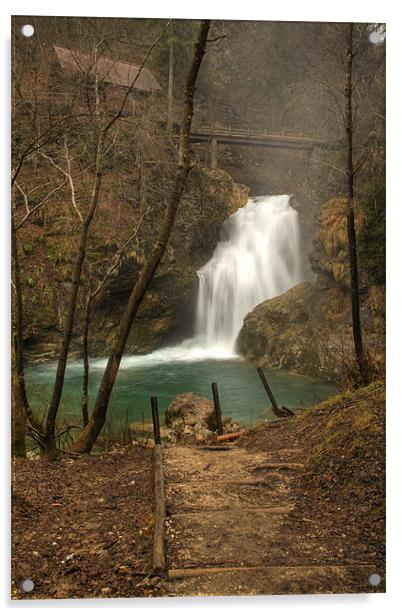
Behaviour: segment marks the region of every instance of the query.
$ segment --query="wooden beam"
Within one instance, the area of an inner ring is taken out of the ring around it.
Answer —
[[[153,450],[154,476],[155,518],[153,544],[153,573],[162,577],[166,576],[167,570],[166,547],[166,497],[163,466],[163,456],[161,444],[156,444]]]
[[[258,465],[254,467],[250,467],[251,470],[274,469],[278,470],[281,469],[290,469],[303,468],[305,464],[299,463],[293,463],[282,462],[278,463],[267,463]]]
[[[219,442],[231,441],[236,439],[242,436],[246,433],[246,430],[240,430],[240,431],[232,433],[218,435],[216,440]]]
[[[258,366],[257,371],[257,372],[262,382],[264,388],[266,392],[267,393],[272,405],[272,409],[274,413],[277,417],[283,417],[283,413],[279,408],[275,399],[272,391],[268,383],[262,368]]]
[[[346,563],[343,562],[338,564],[324,565],[311,564],[307,565],[284,565],[262,566],[245,566],[217,567],[211,566],[192,568],[170,569],[168,575],[169,579],[178,579],[212,575],[231,572],[266,571],[270,571],[279,573],[281,570],[296,571],[300,571],[313,569],[318,572],[331,571],[342,569],[347,569],[351,570],[358,569],[367,569],[370,571],[377,571],[375,564],[365,563]]]
[[[280,514],[284,514],[289,513],[294,510],[292,506],[278,506],[274,507],[242,507],[227,509],[219,509],[199,510],[193,511],[172,513],[170,516],[172,518],[180,518],[190,517],[196,515],[206,515],[220,513],[224,513],[228,515],[232,513],[246,512],[255,513]]]
[[[214,407],[216,419],[218,436],[223,435],[222,412],[220,404],[219,396],[218,387],[217,383],[212,383],[212,390],[214,403]]]
[[[151,406],[153,425],[154,436],[155,444],[160,446],[161,442],[160,430],[159,415],[157,397],[151,397]]]

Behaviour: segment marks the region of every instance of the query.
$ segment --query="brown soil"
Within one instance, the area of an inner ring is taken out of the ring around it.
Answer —
[[[152,590],[144,572],[150,571],[153,518],[153,488],[151,451],[140,446],[108,454],[76,458],[66,457],[55,463],[49,463],[42,460],[16,460],[13,464],[12,533],[12,598],[18,599],[150,596]],[[30,579],[36,584],[32,593],[24,593],[20,586],[23,579]]]
[[[290,419],[258,426],[249,432],[236,447],[219,451],[190,447],[174,447],[165,451],[168,515],[168,534],[169,578],[160,589],[161,594],[173,596],[190,595],[214,595],[385,592],[384,550],[384,385],[378,383],[354,393],[342,396]],[[381,575],[381,584],[372,587],[368,580],[372,572]]]

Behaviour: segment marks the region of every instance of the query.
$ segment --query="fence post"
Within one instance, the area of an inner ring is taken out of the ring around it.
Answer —
[[[154,440],[156,445],[160,445],[161,443],[160,430],[159,417],[158,406],[158,402],[156,397],[151,397],[151,401],[152,417],[153,422]]]
[[[278,406],[271,389],[267,381],[263,371],[261,367],[260,366],[257,370],[265,390],[271,402],[273,411],[276,416],[278,417],[282,417],[282,414]]]
[[[217,431],[218,435],[223,435],[222,413],[220,403],[217,383],[212,383],[212,389],[214,404],[217,426]]]

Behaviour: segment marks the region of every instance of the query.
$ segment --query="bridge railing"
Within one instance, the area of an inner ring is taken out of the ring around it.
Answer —
[[[293,129],[271,129],[253,128],[230,124],[224,124],[216,122],[213,123],[209,122],[195,121],[192,125],[192,132],[197,133],[220,136],[242,137],[259,138],[270,138],[270,137],[286,139],[319,140],[318,134],[313,135],[304,133]]]

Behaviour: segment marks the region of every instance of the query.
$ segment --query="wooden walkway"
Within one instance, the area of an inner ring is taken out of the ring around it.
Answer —
[[[164,451],[167,504],[167,540],[168,576],[163,594],[172,596],[266,594],[328,593],[339,592],[367,592],[367,580],[374,567],[368,563],[359,563],[341,536],[324,537],[311,520],[303,518],[294,500],[291,489],[291,479],[294,474],[303,471],[304,455],[301,449],[281,449],[267,453],[251,453],[238,447],[215,450],[197,447],[175,446]]]
[[[219,123],[197,122],[193,122],[190,138],[190,142],[195,143],[211,142],[249,146],[256,146],[260,147],[310,150],[319,147],[330,147],[317,135],[310,135],[299,131],[291,130],[278,130],[255,128]]]

